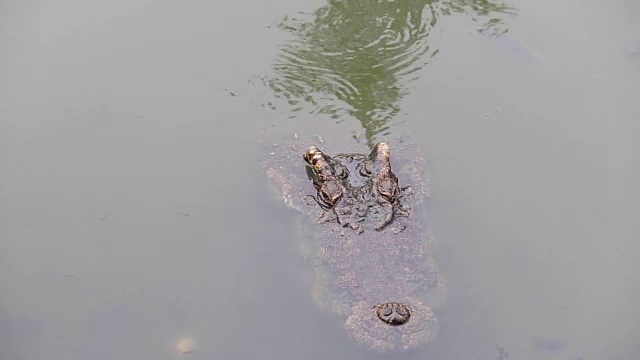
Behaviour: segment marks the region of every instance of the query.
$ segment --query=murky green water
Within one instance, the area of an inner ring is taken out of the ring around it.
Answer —
[[[0,4],[0,233],[0,359],[210,359],[247,358],[364,359],[377,358],[349,341],[342,328],[343,322],[314,305],[304,261],[298,256],[293,214],[267,194],[258,159],[261,143],[281,142],[293,134],[322,137],[325,146],[338,151],[408,134],[428,157],[431,192],[429,218],[434,238],[434,257],[448,286],[447,302],[437,310],[441,333],[425,350],[393,357],[425,359],[637,359],[640,316],[636,304],[640,291],[637,238],[640,117],[640,59],[634,53],[640,41],[639,5],[631,1],[521,1],[506,3],[483,1],[336,1],[220,3],[133,0],[103,3],[94,1],[32,2],[6,0]]]
[[[464,14],[477,19],[477,31],[494,35],[508,31],[503,18],[516,12],[511,6],[485,1],[478,1],[467,4],[463,0],[444,3],[428,1],[388,2],[370,1],[332,1],[308,15],[304,14],[286,18],[277,25],[294,36],[280,49],[273,66],[275,76],[267,82],[276,95],[286,98],[291,106],[290,111],[299,116],[310,114],[326,114],[339,121],[354,119],[359,121],[366,143],[371,147],[377,135],[389,132],[392,122],[401,110],[400,102],[403,97],[411,94],[410,84],[420,78],[429,61],[438,53],[438,49],[430,45],[430,36],[440,28],[440,20],[446,16]]]

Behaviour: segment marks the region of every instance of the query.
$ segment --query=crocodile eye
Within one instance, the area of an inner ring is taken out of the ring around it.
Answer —
[[[358,171],[361,176],[366,177],[370,177],[371,175],[371,171],[368,166],[367,163],[363,163],[358,167]]]
[[[336,169],[336,177],[342,180],[348,178],[349,174],[348,170],[344,168],[341,167]]]
[[[331,195],[332,194],[324,193],[326,192],[321,192],[321,195],[324,201],[328,203],[333,203],[333,199]]]
[[[386,178],[378,183],[377,189],[379,193],[389,201],[395,201],[397,193],[397,183],[390,178]]]
[[[341,188],[336,181],[329,181],[324,184],[321,188],[319,194],[326,203],[330,204],[334,204],[342,197],[343,193]]]

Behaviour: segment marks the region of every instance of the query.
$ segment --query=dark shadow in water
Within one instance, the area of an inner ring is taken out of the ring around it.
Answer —
[[[336,119],[342,119],[345,114],[357,118],[365,132],[366,141],[369,146],[373,145],[376,135],[388,129],[392,118],[399,112],[399,100],[408,93],[407,83],[419,77],[420,70],[439,52],[429,45],[429,36],[441,16],[456,14],[466,14],[479,24],[479,31],[486,35],[499,35],[507,31],[503,17],[515,14],[515,9],[510,5],[483,0],[458,0],[442,1],[412,0],[406,1],[352,0],[340,1],[330,0],[327,5],[308,15],[300,14],[308,19],[286,17],[278,26],[294,34],[294,39],[286,43],[274,63],[275,77],[268,80],[268,85],[276,94],[286,98],[294,111],[301,111],[305,105],[311,104],[313,114],[327,114]]]

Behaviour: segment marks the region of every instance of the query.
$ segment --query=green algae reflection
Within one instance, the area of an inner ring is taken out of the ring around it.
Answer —
[[[340,1],[330,0],[327,4],[308,16],[302,15],[298,18],[286,18],[279,24],[280,28],[293,33],[293,38],[284,45],[274,64],[276,76],[268,81],[269,87],[278,94],[286,98],[294,111],[299,111],[311,104],[312,113],[328,114],[337,119],[344,119],[345,115],[357,118],[364,130],[367,144],[371,146],[376,140],[376,135],[389,128],[391,119],[399,112],[399,100],[408,93],[407,83],[418,78],[421,70],[439,51],[430,47],[428,38],[441,16],[456,14],[466,14],[478,22],[483,34],[497,35],[507,30],[503,18],[516,12],[510,5],[482,0],[460,0],[440,1],[412,0],[404,1],[350,0]]]

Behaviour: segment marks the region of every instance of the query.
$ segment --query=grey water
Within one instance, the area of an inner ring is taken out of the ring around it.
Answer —
[[[360,359],[383,358],[468,360],[507,359],[619,360],[638,359],[640,331],[639,209],[640,69],[635,51],[640,40],[639,2],[621,0],[602,2],[592,0],[491,2],[372,1],[178,2],[151,0],[58,2],[2,0],[0,8],[0,359]],[[427,154],[431,192],[428,206],[435,258],[447,286],[447,301],[436,310],[441,332],[423,351],[377,355],[355,345],[343,330],[344,320],[318,308],[311,297],[311,283],[297,248],[294,214],[269,193],[260,160],[265,144],[286,142],[293,134],[322,136],[328,147],[351,143],[369,144],[406,135]]]

